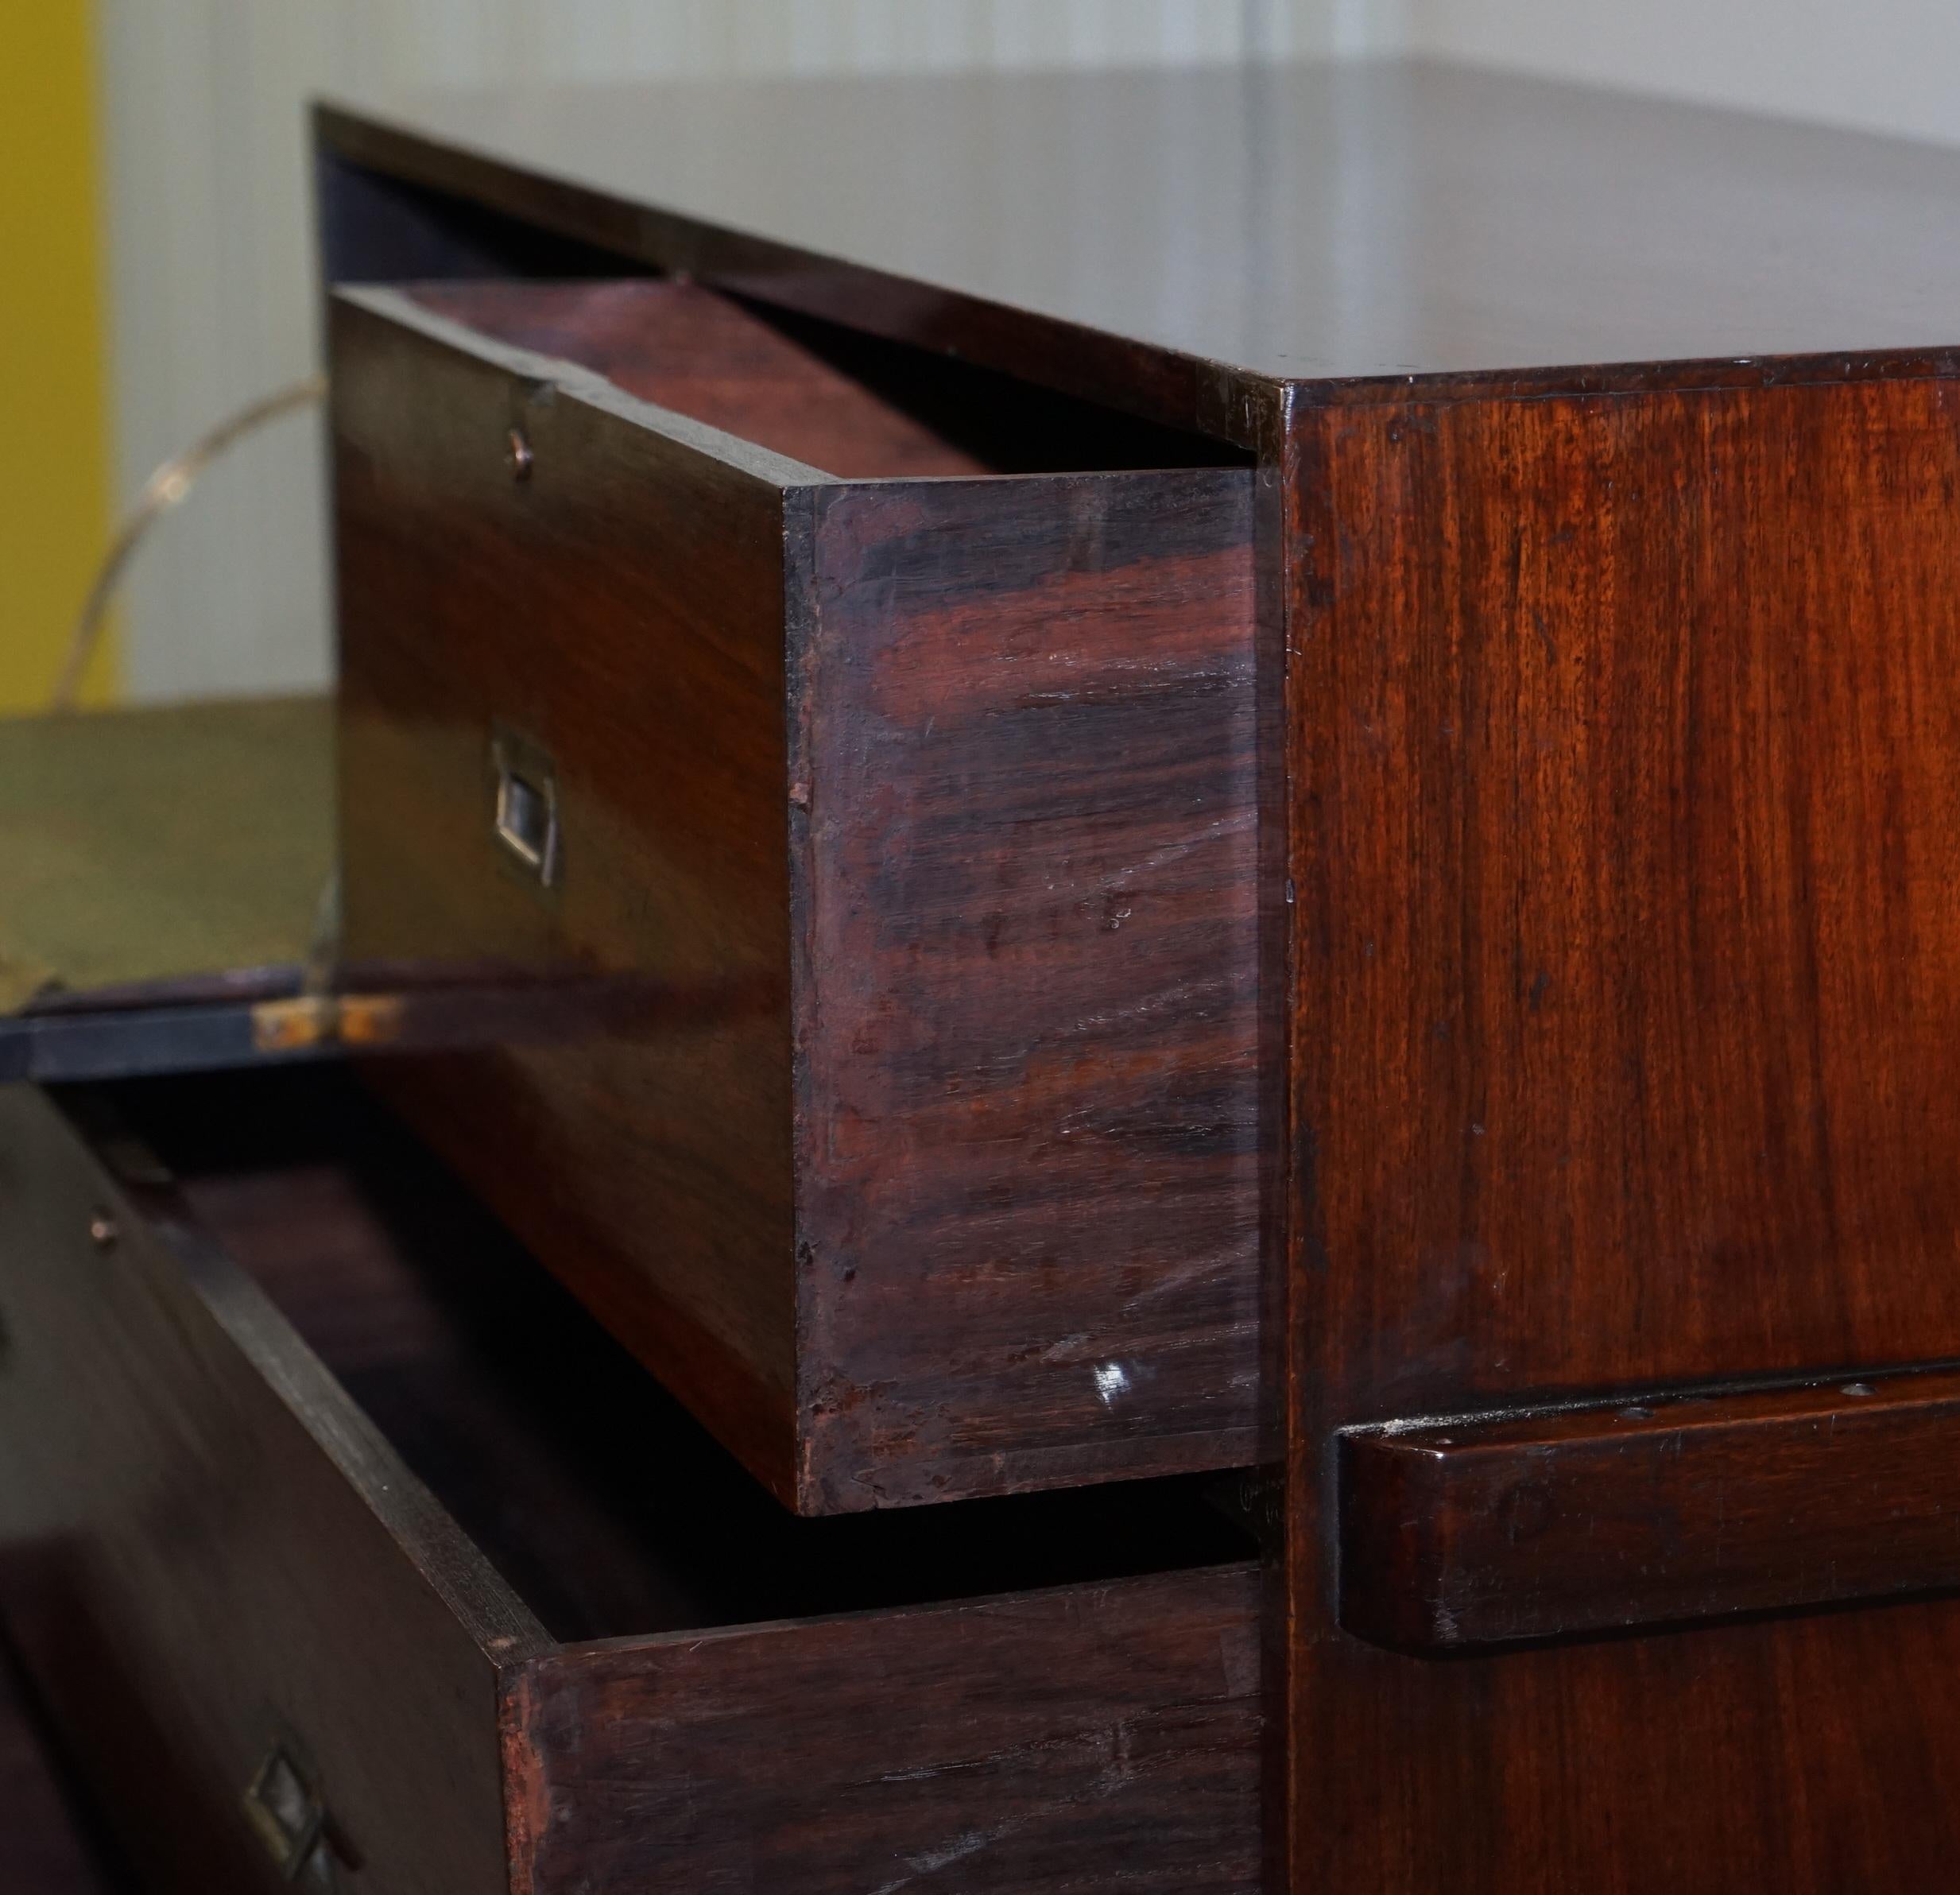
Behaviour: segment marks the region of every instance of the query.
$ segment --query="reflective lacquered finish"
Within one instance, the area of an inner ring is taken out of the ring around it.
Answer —
[[[1869,1610],[1758,1611],[1931,1583],[1863,1471],[1847,1506],[1801,1470],[1776,1531],[1799,1556],[1730,1567],[1737,1499],[1786,1488],[1783,1433],[1753,1429],[1741,1486],[1676,1465],[1633,1503],[1643,1533],[1711,1517],[1712,1622],[1678,1631],[1675,1601],[1646,1601],[1652,1637],[1592,1637],[1627,1612],[1547,1609],[1598,1545],[1524,1480],[1505,1487],[1487,1541],[1481,1502],[1433,1509],[1454,1572],[1502,1569],[1504,1656],[1423,1660],[1376,1596],[1412,1513],[1388,1495],[1383,1534],[1336,1534],[1335,1453],[1345,1433],[1590,1403],[1628,1416],[1680,1389],[1822,1379],[1841,1391],[1960,1350],[1960,699],[1954,568],[1960,494],[1960,155],[1463,71],[1385,66],[1094,77],[928,79],[478,99],[410,109],[401,128],[326,114],[329,269],[539,276],[633,258],[1257,448],[1253,517],[1260,1199],[1267,1303],[1260,1447],[1284,1463],[1269,1637],[1271,1888],[1479,1895],[1946,1889],[1960,1839],[1960,1719],[1948,1690],[1960,1635],[1951,1595]],[[1884,1514],[1884,1586],[1810,1552],[1860,1537]],[[1451,1650],[1477,1626],[1430,1621]]]
[[[566,231],[835,314],[1029,371],[1028,336],[1001,312],[1047,318],[1267,382],[1476,373],[1671,361],[1939,347],[1960,337],[1960,153],[1507,76],[1420,63],[1368,62],[1158,72],[963,75],[455,94],[327,118],[328,145]],[[1175,377],[1156,392],[1172,405],[1189,397]]]

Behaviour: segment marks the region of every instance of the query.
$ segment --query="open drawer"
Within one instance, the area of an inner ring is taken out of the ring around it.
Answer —
[[[1180,1895],[1257,1885],[1257,1582],[1235,1534],[1184,1479],[831,1521],[789,1517],[341,1074],[315,1071],[144,1083],[109,1095],[0,1088],[0,1541],[8,1625],[159,1886],[482,1892],[994,1890],[1132,1889]]]
[[[682,282],[457,282],[339,292],[331,325],[341,660],[345,951],[357,985],[371,972],[602,994],[589,1029],[440,1059],[393,1059],[375,1081],[591,1308],[788,1503],[827,1513],[1238,1464],[1253,1459],[1257,1331],[1252,472],[1222,450],[969,369],[759,311]]]

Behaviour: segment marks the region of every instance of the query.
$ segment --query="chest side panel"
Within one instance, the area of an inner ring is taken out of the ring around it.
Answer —
[[[1387,1653],[1334,1630],[1334,1433],[1354,1424],[1760,1377],[1872,1370],[1960,1354],[1960,397],[1934,379],[1299,413],[1291,440],[1289,685],[1292,1075],[1288,1261],[1295,1843],[1299,1874],[1384,1889],[1489,1889],[1919,1886],[1952,1851],[1960,1730],[1928,1683],[1960,1638],[1960,1614],[1934,1603],[1439,1662]]]

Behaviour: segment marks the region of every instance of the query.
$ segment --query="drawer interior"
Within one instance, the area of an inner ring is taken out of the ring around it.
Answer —
[[[614,281],[446,280],[407,286],[406,293],[423,307],[486,336],[586,367],[629,393],[843,479],[938,478],[1010,474],[1249,465],[1250,459],[1230,446],[1039,389],[990,370],[676,281],[632,277]]]
[[[1247,1536],[1209,1503],[1203,1477],[1171,1478],[894,1512],[800,1520],[769,1496],[344,1072],[314,1069],[132,1082],[116,1091],[118,1110],[171,1170],[204,1230],[253,1277],[552,1635],[566,1642],[923,1603],[1241,1560],[1256,1551]]]

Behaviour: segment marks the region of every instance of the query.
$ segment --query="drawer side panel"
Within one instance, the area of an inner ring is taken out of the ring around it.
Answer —
[[[451,1057],[374,1062],[370,1078],[529,1246],[770,1485],[784,1487],[791,1459],[792,1314],[781,493],[765,479],[539,377],[553,366],[458,331],[451,341],[343,298],[334,315],[346,957],[352,966],[406,963],[409,979],[543,983],[559,1009],[595,995],[588,1025]],[[502,766],[556,798],[556,844],[551,876],[529,872],[497,831]],[[513,430],[529,457],[520,470],[509,459]]]

